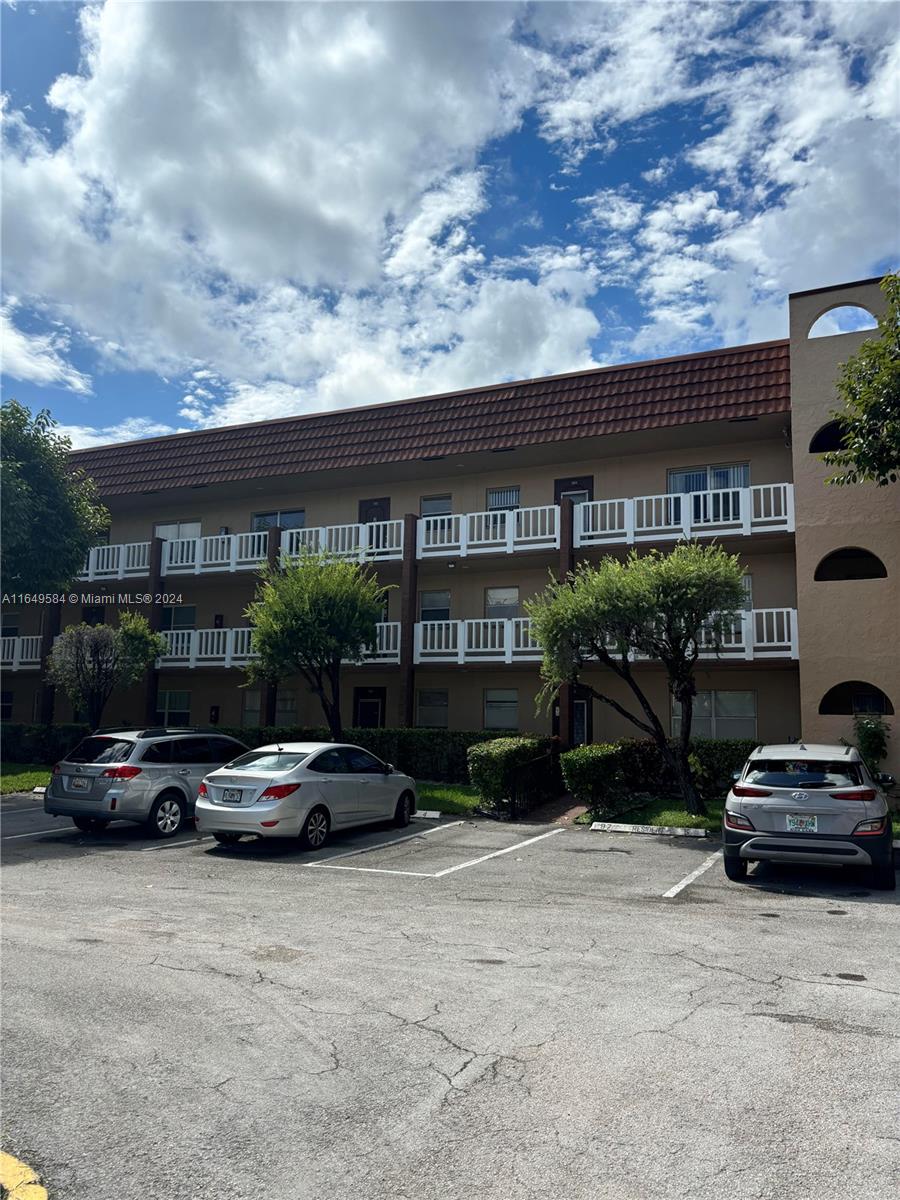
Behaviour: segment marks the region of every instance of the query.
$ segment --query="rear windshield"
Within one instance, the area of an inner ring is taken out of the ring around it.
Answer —
[[[67,755],[65,761],[79,763],[114,763],[126,761],[135,747],[135,742],[106,737],[87,737],[76,748]]]
[[[254,751],[245,754],[229,762],[225,765],[230,768],[249,768],[255,771],[277,773],[287,771],[299,765],[309,756],[309,752],[265,751]]]
[[[852,762],[803,760],[802,761],[778,760],[753,760],[748,766],[745,776],[745,782],[762,784],[774,787],[802,787],[807,789],[851,787],[860,783],[861,778],[858,764]]]

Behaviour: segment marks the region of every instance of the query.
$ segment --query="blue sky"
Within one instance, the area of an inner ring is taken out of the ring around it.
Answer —
[[[898,263],[899,12],[897,3],[529,4],[195,4],[174,2],[145,5],[6,4],[2,7],[4,119],[3,394],[50,410],[77,446],[358,404],[785,335],[787,292],[874,275]]]

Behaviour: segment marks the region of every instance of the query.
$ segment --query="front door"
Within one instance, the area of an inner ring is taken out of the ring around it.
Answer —
[[[575,504],[593,500],[593,487],[594,483],[593,476],[558,479],[554,482],[554,501],[558,506],[566,496],[571,498]]]
[[[590,712],[590,701],[583,699],[574,699],[573,706],[572,739],[573,746],[587,745],[591,740],[589,734]]]
[[[390,498],[363,499],[359,503],[359,512],[358,519],[360,524],[368,524],[376,522],[388,521],[390,517]]]
[[[386,687],[355,687],[354,691],[353,716],[353,727],[358,728],[383,728],[385,724],[386,696]]]

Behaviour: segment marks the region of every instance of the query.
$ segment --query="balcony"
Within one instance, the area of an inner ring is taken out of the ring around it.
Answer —
[[[35,636],[5,636],[0,639],[0,666],[7,670],[35,669],[41,666],[41,635]]]
[[[574,545],[578,548],[640,544],[679,539],[794,531],[793,484],[780,483],[687,494],[666,494],[592,501],[575,506]],[[423,517],[417,521],[416,556],[419,560],[558,549],[561,517],[558,504],[528,508]],[[400,561],[404,550],[404,522],[398,519],[366,524],[347,524],[284,530],[281,539],[281,554],[289,559],[307,551],[324,551],[363,562]],[[164,544],[161,572],[164,577],[255,571],[267,556],[267,531],[170,540]],[[93,547],[78,580],[118,580],[149,575],[151,542],[147,541]]]
[[[247,627],[165,631],[162,635],[168,644],[167,652],[156,661],[159,668],[185,667],[242,667],[255,656],[252,644],[252,629]],[[378,624],[376,645],[366,657],[365,662],[399,663],[400,627],[399,622],[386,622]]]
[[[494,619],[423,622],[416,625],[413,661],[418,664],[436,663],[519,662],[540,662],[541,649],[532,637],[528,617],[504,620]],[[741,614],[724,634],[718,656],[711,647],[701,647],[700,658],[726,660],[756,660],[780,658],[797,658],[796,609],[755,609]],[[648,661],[647,656],[632,654],[631,661]]]
[[[794,531],[793,484],[781,483],[686,494],[665,494],[588,502],[575,506],[574,543],[576,547],[625,544],[708,537],[731,534],[745,536],[761,532]]]

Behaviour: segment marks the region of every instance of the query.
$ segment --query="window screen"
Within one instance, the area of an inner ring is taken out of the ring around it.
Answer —
[[[163,606],[161,617],[161,627],[162,631],[185,630],[192,630],[196,628],[196,605],[181,605],[179,606]]]
[[[422,498],[420,504],[420,511],[422,517],[451,514],[452,508],[452,496],[448,494],[439,496],[425,497]]]
[[[691,735],[697,737],[728,739],[755,738],[757,720],[756,693],[752,691],[704,691],[697,693],[694,699]],[[681,705],[673,700],[672,717],[672,736],[679,736],[681,731]]]
[[[277,526],[286,529],[300,529],[305,527],[305,509],[279,510],[263,513],[255,514],[252,519],[252,532],[263,531],[269,528]]]
[[[669,470],[667,488],[669,493],[682,494],[721,489],[747,487],[750,483],[749,463],[725,465],[675,469]]]
[[[442,621],[450,620],[450,591],[428,591],[420,593],[420,618],[421,622]]]
[[[417,694],[417,726],[428,728],[448,728],[448,690],[420,689]]]
[[[510,510],[519,508],[520,498],[520,486],[516,486],[487,489],[486,504],[487,510]]]
[[[484,695],[484,729],[518,729],[518,689],[486,689]]]
[[[201,534],[201,521],[178,521],[154,525],[154,536],[168,541],[192,538],[199,538]]]
[[[157,710],[155,716],[155,722],[162,726],[182,726],[190,724],[190,691],[176,691],[162,690],[158,693]]]
[[[485,617],[489,619],[511,619],[519,616],[519,590],[517,586],[507,587],[494,587],[485,589]]]

